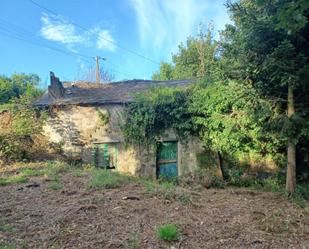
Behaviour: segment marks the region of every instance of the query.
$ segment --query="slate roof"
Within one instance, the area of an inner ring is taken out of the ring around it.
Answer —
[[[186,87],[191,84],[195,82],[195,80],[179,80],[163,81],[141,80],[130,80],[126,81],[116,82],[105,84],[98,84],[83,82],[74,82],[70,83],[66,82],[63,85],[65,89],[65,93],[63,97],[59,98],[54,98],[47,92],[40,98],[34,102],[34,106],[66,105],[72,105],[77,104],[81,105],[102,104],[106,104],[127,103],[132,102],[135,93],[141,93],[149,91],[152,87]]]

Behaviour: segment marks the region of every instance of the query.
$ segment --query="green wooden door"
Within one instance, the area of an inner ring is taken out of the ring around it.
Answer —
[[[177,155],[177,142],[163,142],[159,144],[157,152],[157,177],[161,177],[170,179],[178,176]]]

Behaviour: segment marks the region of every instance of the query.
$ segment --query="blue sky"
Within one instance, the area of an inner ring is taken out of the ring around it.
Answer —
[[[1,13],[0,20],[0,74],[10,75],[15,72],[34,73],[38,74],[42,80],[41,86],[45,88],[49,83],[49,71],[53,71],[63,81],[78,80],[85,78],[90,67],[94,66],[94,56],[98,55],[107,59],[101,62],[101,66],[115,76],[115,80],[130,79],[150,79],[153,72],[159,69],[159,61],[171,61],[171,54],[177,52],[177,47],[181,42],[185,42],[187,37],[196,35],[199,28],[200,23],[206,24],[212,21],[216,30],[222,29],[229,20],[223,1],[211,0],[48,0],[0,0]]]

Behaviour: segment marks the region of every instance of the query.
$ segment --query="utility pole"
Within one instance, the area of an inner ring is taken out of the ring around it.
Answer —
[[[96,83],[100,83],[101,76],[100,75],[100,66],[99,62],[100,58],[102,60],[106,60],[106,58],[103,58],[99,56],[97,56],[94,58],[96,62],[96,69],[95,73],[96,77]]]

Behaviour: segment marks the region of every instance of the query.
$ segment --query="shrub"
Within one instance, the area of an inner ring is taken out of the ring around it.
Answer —
[[[306,184],[298,184],[296,187],[296,194],[297,194],[303,197],[304,199],[309,200],[309,185],[308,183]]]
[[[156,232],[157,238],[161,240],[170,241],[176,241],[178,240],[180,236],[180,232],[176,225],[174,224],[167,224],[157,227]]]
[[[242,170],[236,169],[234,169],[230,171],[230,175],[228,183],[228,185],[239,187],[248,187],[252,186],[256,184],[256,179],[252,176],[246,176],[244,175]]]

